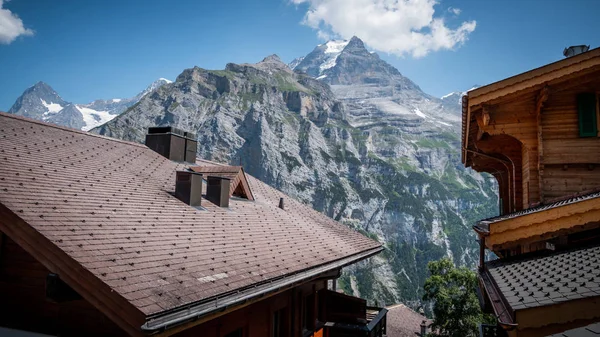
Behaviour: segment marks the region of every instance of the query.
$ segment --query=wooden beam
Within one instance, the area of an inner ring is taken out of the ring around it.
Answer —
[[[480,253],[479,260],[479,271],[483,271],[485,268],[485,236],[481,235],[477,235],[479,236],[479,242],[480,250],[479,255]]]
[[[597,296],[590,296],[571,300],[544,306],[540,306],[516,310],[515,316],[516,321],[519,325],[519,337],[523,336],[527,337],[536,336],[546,336],[564,331],[560,326],[562,324],[569,324],[575,322],[578,324],[585,325],[595,321],[600,317],[600,298]],[[525,333],[530,329],[545,329],[544,333],[540,335],[540,331],[533,331],[529,334]]]
[[[514,248],[518,246],[528,245],[533,243],[547,241],[558,237],[565,236],[571,234],[594,229],[600,228],[600,222],[592,222],[594,223],[589,223],[559,230],[554,232],[548,232],[528,238],[521,239],[516,241],[508,242],[490,247],[489,248],[495,251],[505,250]]]
[[[1,268],[2,256],[4,244],[4,234],[1,230],[0,232],[0,266]]]
[[[0,231],[4,232],[7,236],[51,272],[61,275],[63,280],[93,306],[105,315],[127,333],[132,336],[143,336],[140,328],[145,320],[145,315],[119,294],[112,289],[108,285],[97,278],[65,252],[5,206],[0,203]]]
[[[549,88],[546,84],[539,92],[536,98],[536,105],[535,103],[536,108],[535,111],[536,115],[540,115],[543,104],[547,101],[549,94]]]
[[[583,225],[589,223],[597,222],[600,217],[600,198],[595,198],[546,210],[496,222],[489,225],[489,235],[486,241],[488,248],[492,248],[509,242],[513,242],[539,236],[551,232],[555,232]]]
[[[467,166],[467,164],[468,158],[467,160],[468,153],[467,149],[469,145],[468,140],[469,140],[470,130],[471,109],[470,105],[467,107],[466,118],[466,127],[464,132],[463,151],[464,164]],[[467,95],[467,100],[468,98],[468,93]]]
[[[481,110],[476,113],[475,116],[477,123],[480,129],[483,129],[490,124],[490,117],[489,108],[486,104],[486,106],[483,106]]]
[[[600,50],[596,49],[594,52],[586,53],[589,57],[585,59],[572,60],[566,59],[511,78],[498,82],[494,84],[476,89],[470,92],[469,105],[475,105],[483,103],[521,91],[533,88],[547,82],[563,78],[564,77],[569,79],[576,73],[588,71],[591,69],[596,70],[600,63]],[[570,64],[558,64],[565,61]]]
[[[544,174],[543,153],[543,138],[542,115],[542,109],[544,104],[547,100],[549,95],[549,88],[546,84],[540,91],[536,99],[535,109],[537,129],[538,153],[538,173],[539,177],[538,181],[539,187],[539,199],[541,203],[544,203],[544,189],[543,178]]]

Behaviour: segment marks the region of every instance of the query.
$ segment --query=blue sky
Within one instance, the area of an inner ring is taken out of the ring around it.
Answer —
[[[82,103],[94,100],[133,96],[157,78],[162,77],[174,80],[182,70],[196,65],[204,68],[221,69],[229,62],[256,62],[273,52],[287,62],[310,51],[327,36],[356,34],[382,57],[432,95],[440,96],[452,91],[468,89],[474,84],[486,84],[562,58],[562,49],[568,45],[589,44],[593,47],[600,47],[600,0],[506,0],[502,1],[456,0],[411,0],[410,6],[386,13],[390,6],[374,6],[372,11],[364,10],[366,4],[379,5],[383,0],[354,0],[168,1],[88,0],[84,1],[0,0],[0,75],[0,110],[8,110],[18,96],[28,87],[41,80],[49,84],[67,101]],[[431,19],[442,20],[447,33],[411,41],[399,41],[417,31],[428,33],[432,26],[422,27],[418,23]],[[15,36],[6,31],[10,20],[22,22]],[[315,8],[330,6],[327,15],[314,10],[307,18],[307,11]],[[352,14],[361,13],[359,20]]]

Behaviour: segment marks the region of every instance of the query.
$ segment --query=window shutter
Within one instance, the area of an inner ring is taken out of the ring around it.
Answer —
[[[597,137],[597,128],[596,105],[596,97],[595,93],[582,93],[577,96],[578,109],[579,123],[579,131],[580,137]]]

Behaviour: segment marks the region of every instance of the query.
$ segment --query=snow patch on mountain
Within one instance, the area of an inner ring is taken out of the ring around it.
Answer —
[[[292,70],[293,70],[303,61],[305,57],[303,56],[301,57],[299,57],[291,61],[288,65],[288,67]]]
[[[324,52],[327,58],[320,66],[320,75],[326,70],[335,66],[338,57],[345,47],[348,45],[349,41],[347,40],[331,40],[320,46],[325,46],[325,50]]]
[[[100,111],[89,108],[83,105],[76,105],[76,107],[81,113],[83,117],[83,120],[85,124],[82,128],[83,131],[88,131],[95,127],[103,124],[115,118],[119,114],[112,114],[108,111]]]
[[[449,93],[441,97],[442,100],[453,99],[456,97],[458,98],[458,104],[461,105],[462,103],[462,97],[466,95],[467,95],[468,92],[478,88],[481,86],[476,85],[471,88],[465,91],[458,91]]]
[[[19,97],[8,112],[68,127],[79,129],[86,131],[105,123],[111,120],[139,101],[143,97],[164,85],[173,83],[173,81],[163,78],[159,78],[144,90],[134,97],[122,99],[116,98],[105,100],[99,99],[86,104],[75,104],[63,100],[50,86],[45,83],[40,81],[33,86],[25,90],[23,94]]]
[[[429,117],[426,115],[417,108],[415,108],[414,111],[416,115],[422,118],[426,119]]]
[[[42,99],[40,99],[42,104],[47,110],[47,111],[43,113],[43,120],[47,120],[50,116],[55,114],[61,111],[64,107],[61,105],[57,103],[50,102],[50,103],[47,102]]]

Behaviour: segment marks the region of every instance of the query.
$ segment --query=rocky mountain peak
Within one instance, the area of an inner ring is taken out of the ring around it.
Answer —
[[[273,54],[264,58],[261,62],[268,63],[282,63],[283,65],[283,62],[278,55],[274,54]]]
[[[53,90],[49,85],[42,81],[39,81],[31,87],[29,88],[33,89],[48,90],[53,91]]]
[[[377,239],[387,247],[385,254],[345,270],[339,286],[349,293],[355,290],[365,297],[390,303],[419,300],[421,287],[427,274],[425,262],[445,256],[454,258],[456,263],[472,266],[476,259],[470,226],[475,218],[484,218],[497,207],[493,201],[484,205],[479,202],[494,194],[491,184],[473,171],[465,170],[460,161],[460,116],[447,108],[441,100],[424,93],[411,81],[375,54],[369,53],[359,38],[330,41],[319,45],[300,61],[294,73],[275,56],[270,56],[257,63],[237,64],[229,63],[224,70],[208,70],[197,67],[184,71],[174,83],[145,96],[121,116],[91,131],[114,137],[142,142],[148,126],[169,125],[196,132],[198,136],[198,154],[201,158],[243,166],[246,172],[306,203],[325,214]]]
[[[143,97],[163,85],[173,82],[164,78],[160,78],[151,84],[144,90],[134,97],[121,99],[115,98],[107,100],[99,99],[86,104],[76,104],[63,100],[59,94],[48,84],[42,81],[38,82],[24,91],[22,95],[18,98],[8,112],[11,113],[60,125],[80,129],[86,131],[110,120],[136,103]]]
[[[148,87],[133,98],[134,100],[138,101],[147,94],[152,92],[164,85],[174,82],[165,78],[159,78],[150,84]]]
[[[400,88],[421,91],[411,80],[402,76],[398,70],[386,62],[380,59],[378,55],[367,50],[363,41],[355,36],[348,40],[332,40],[318,46],[293,67],[296,72],[303,72],[315,78],[331,85],[347,85],[366,84],[384,86],[400,83]]]
[[[255,64],[243,64],[239,66],[246,67],[252,67],[269,73],[276,72],[281,72],[292,73],[289,67],[280,59],[278,55],[273,54],[266,57],[261,61]],[[239,65],[234,65],[230,66],[229,63],[225,69],[236,69]]]
[[[63,101],[53,88],[49,85],[42,81],[40,81],[24,91],[24,95],[34,95],[39,97],[43,99],[46,98],[51,98],[54,102]]]
[[[343,49],[342,53],[363,54],[371,54],[366,48],[363,41],[354,35],[348,42],[344,49]]]

